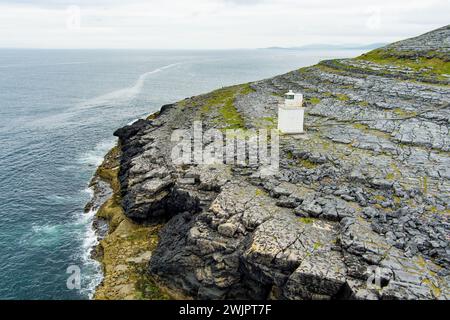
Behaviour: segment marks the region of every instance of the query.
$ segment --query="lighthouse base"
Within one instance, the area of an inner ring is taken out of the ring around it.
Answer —
[[[304,108],[285,108],[279,107],[278,112],[278,129],[281,133],[288,134],[300,134],[304,132],[303,126],[304,118]]]

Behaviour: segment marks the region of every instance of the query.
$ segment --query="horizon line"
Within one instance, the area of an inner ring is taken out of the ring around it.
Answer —
[[[277,46],[242,48],[237,47],[233,48],[146,48],[132,47],[128,48],[114,47],[43,47],[0,47],[0,50],[152,50],[179,51],[183,50],[190,51],[214,51],[212,50],[220,51],[243,50],[284,50],[288,51],[303,50],[319,50],[323,49],[336,50],[346,50],[369,49],[368,46],[376,46],[380,47],[385,45],[388,43],[372,43],[368,44],[310,44],[299,46],[287,47]],[[325,48],[319,48],[321,47],[314,48],[314,46],[322,46]]]

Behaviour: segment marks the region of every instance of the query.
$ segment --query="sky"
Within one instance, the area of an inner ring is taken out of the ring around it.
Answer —
[[[301,0],[58,0],[0,0],[0,47],[15,48],[125,48],[158,49],[213,49],[258,48],[277,46],[288,47],[315,44],[358,44],[387,43],[418,35],[450,23],[450,0]]]

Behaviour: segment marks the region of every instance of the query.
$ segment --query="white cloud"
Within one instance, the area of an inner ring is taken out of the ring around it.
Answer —
[[[88,1],[84,0],[73,1],[63,0],[7,1],[0,5],[0,47],[102,48],[249,48],[273,46],[296,46],[313,43],[356,43],[389,42],[416,35],[447,24],[450,5],[448,0],[415,1],[407,0],[377,0],[361,1],[303,0],[241,0],[133,0],[129,1],[109,0]],[[67,28],[70,15],[67,9],[71,5],[78,5],[80,9],[80,27]]]

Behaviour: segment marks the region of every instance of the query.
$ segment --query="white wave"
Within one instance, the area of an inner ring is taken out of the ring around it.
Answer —
[[[137,96],[141,91],[145,82],[146,78],[150,75],[158,73],[163,71],[163,70],[171,68],[182,63],[173,63],[142,74],[139,77],[133,86],[117,90],[94,98],[80,104],[79,107],[83,108],[87,108],[101,106],[113,103],[127,102]]]
[[[97,211],[98,210],[90,210],[89,212],[82,214],[79,222],[86,226],[83,235],[83,240],[80,259],[83,264],[83,269],[87,271],[83,273],[84,275],[82,279],[82,288],[79,292],[92,299],[96,288],[101,282],[103,278],[103,274],[100,262],[91,257],[93,249],[99,244],[98,236],[93,226],[93,220]]]
[[[82,155],[78,160],[79,163],[87,165],[91,167],[98,167],[103,161],[105,155],[116,143],[116,139],[107,139],[100,142],[91,150]]]

